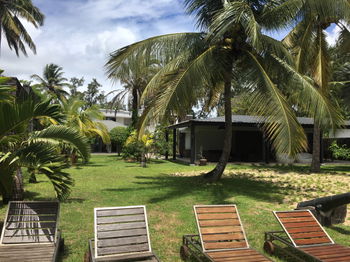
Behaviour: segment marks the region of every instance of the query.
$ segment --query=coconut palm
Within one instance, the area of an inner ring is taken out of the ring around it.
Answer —
[[[58,198],[62,199],[68,196],[72,184],[72,180],[68,174],[61,171],[64,166],[63,158],[57,145],[61,142],[70,143],[87,161],[89,157],[89,146],[85,137],[81,135],[74,129],[61,125],[50,126],[39,131],[29,131],[29,125],[32,119],[39,119],[48,118],[58,123],[62,122],[63,116],[59,105],[50,104],[50,101],[40,102],[29,97],[26,99],[22,98],[21,100],[10,103],[6,102],[0,102],[0,120],[1,124],[0,129],[0,191],[5,201],[12,197],[19,199],[23,199],[23,184],[21,172],[21,167],[27,167],[30,171],[45,174],[51,182]]]
[[[97,136],[101,138],[105,144],[110,144],[110,139],[108,131],[104,124],[97,120],[104,120],[104,115],[99,110],[97,106],[85,107],[86,102],[80,100],[75,98],[72,98],[62,104],[63,112],[66,117],[65,125],[73,128],[79,131],[80,134],[88,138],[93,138]]]
[[[145,111],[142,118],[143,124],[152,119],[162,117],[165,112],[178,111],[191,104],[196,97],[197,91],[204,86],[212,88],[214,93],[224,93],[225,121],[225,130],[223,151],[219,161],[215,168],[205,176],[213,180],[219,180],[226,166],[231,150],[232,128],[232,113],[231,102],[233,77],[244,77],[245,81],[254,92],[250,98],[256,114],[261,116],[260,120],[266,134],[273,144],[276,151],[293,155],[307,148],[306,136],[285,96],[291,88],[299,88],[302,101],[309,105],[308,110],[317,109],[317,115],[324,118],[337,117],[329,107],[328,99],[312,85],[305,77],[294,70],[294,66],[289,54],[282,44],[262,33],[263,24],[259,23],[266,11],[274,7],[278,2],[251,0],[229,1],[185,0],[188,13],[196,15],[198,26],[205,32],[174,34],[155,37],[138,42],[118,50],[110,56],[115,60],[109,70],[128,62],[128,58],[136,53],[148,53],[159,57],[172,55],[173,59],[153,77],[146,87],[142,97],[151,99],[150,105]],[[273,28],[278,29],[281,24],[276,24]]]
[[[55,64],[47,64],[44,69],[43,71],[43,75],[41,78],[39,75],[35,74],[31,76],[31,77],[39,82],[39,83],[40,84],[34,85],[43,89],[51,95],[54,99],[54,101],[64,101],[66,100],[66,96],[69,95],[62,87],[69,86],[69,83],[66,83],[67,79],[63,77],[64,71],[63,73],[63,68]]]
[[[2,43],[2,37],[6,38],[9,48],[14,50],[18,57],[20,51],[25,55],[27,55],[25,44],[36,54],[36,47],[33,41],[28,33],[25,28],[22,21],[24,20],[28,22],[37,28],[43,25],[44,20],[44,16],[37,7],[34,6],[31,0],[0,0],[0,47]]]
[[[139,110],[141,105],[140,100],[142,93],[148,82],[152,77],[160,68],[159,62],[153,59],[148,59],[139,55],[140,56],[130,57],[129,56],[128,63],[124,63],[119,66],[114,66],[114,60],[113,55],[109,60],[106,65],[108,72],[108,77],[114,81],[119,80],[123,86],[125,90],[114,90],[107,95],[115,93],[116,95],[112,98],[110,106],[114,107],[122,101],[124,101],[126,96],[130,96],[132,113],[132,120],[131,127],[136,128],[137,123],[139,115]]]
[[[332,75],[331,65],[330,50],[326,38],[326,30],[332,25],[339,26],[341,30],[341,45],[345,48],[349,48],[350,43],[349,32],[342,21],[350,21],[350,2],[346,0],[335,1],[329,0],[325,0],[321,1],[315,0],[304,1],[300,0],[296,1],[289,0],[282,5],[273,8],[264,15],[268,16],[271,15],[277,17],[274,23],[278,22],[283,13],[287,12],[291,15],[290,20],[295,20],[294,16],[299,17],[298,22],[290,32],[282,41],[291,51],[295,59],[296,70],[302,74],[311,78],[315,88],[329,98],[331,94],[330,83]],[[320,172],[320,150],[321,128],[329,128],[329,126],[335,127],[337,123],[333,123],[336,119],[330,118],[320,119],[313,115],[315,120],[313,136],[313,156],[311,170],[315,172]],[[272,25],[267,22],[268,26]],[[270,21],[266,18],[266,22]]]

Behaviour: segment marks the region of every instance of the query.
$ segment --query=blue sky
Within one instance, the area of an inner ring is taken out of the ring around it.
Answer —
[[[121,86],[113,85],[105,76],[103,68],[109,53],[128,44],[156,35],[178,32],[196,31],[194,19],[185,14],[182,0],[58,0],[33,0],[34,4],[39,7],[46,17],[44,26],[36,29],[26,23],[26,27],[30,33],[37,47],[37,56],[29,52],[28,58],[21,55],[18,59],[13,51],[9,50],[5,41],[1,49],[0,68],[5,69],[6,75],[16,76],[20,79],[30,79],[30,75],[35,74],[41,75],[44,66],[49,63],[54,63],[63,67],[66,77],[84,77],[87,85],[94,76],[102,84],[104,92],[109,92]],[[329,41],[334,42],[337,31],[331,28],[329,35]],[[279,40],[285,33],[272,34]]]

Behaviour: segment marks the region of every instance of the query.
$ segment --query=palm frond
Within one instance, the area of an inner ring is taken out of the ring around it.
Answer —
[[[272,142],[275,149],[278,153],[285,153],[289,155],[294,155],[299,152],[306,150],[307,146],[306,137],[302,127],[298,122],[294,113],[291,109],[291,106],[272,80],[262,64],[259,60],[259,57],[247,50],[245,51],[251,67],[252,79],[256,79],[255,86],[258,87],[252,98],[254,102],[252,104],[254,108],[252,110],[259,115],[265,131],[267,135]]]

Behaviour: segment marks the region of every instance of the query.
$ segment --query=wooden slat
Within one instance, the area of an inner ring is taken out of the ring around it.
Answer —
[[[138,236],[136,237],[129,237],[117,238],[101,240],[98,241],[97,245],[99,248],[104,247],[117,246],[130,244],[134,244],[147,243],[148,239],[147,240],[147,236]]]
[[[131,215],[129,216],[125,216],[107,217],[98,217],[97,220],[97,224],[104,224],[111,223],[126,222],[143,221],[145,221],[145,219],[144,215]]]
[[[144,229],[138,229],[124,230],[114,231],[98,232],[97,234],[97,238],[99,239],[108,238],[123,237],[130,236],[147,235],[147,231],[146,228],[142,228]]]
[[[204,246],[206,250],[214,249],[223,249],[238,248],[242,248],[247,247],[247,244],[244,242],[232,241],[234,242],[204,242]]]
[[[312,221],[314,222],[309,222],[293,223],[284,223],[285,228],[290,229],[288,228],[304,227],[315,227],[320,226],[316,223],[318,222]]]
[[[210,219],[232,219],[237,218],[237,214],[233,213],[224,213],[216,214],[210,213],[212,214],[198,214],[197,216],[199,220]]]
[[[148,244],[139,244],[135,245],[130,245],[114,247],[99,248],[97,251],[99,256],[122,253],[138,252],[147,251],[148,249]]]
[[[309,217],[310,215],[308,211],[297,211],[295,212],[276,212],[276,215],[280,218],[284,218],[301,217]]]
[[[243,233],[239,232],[241,233],[235,233],[219,234],[215,234],[205,235],[207,234],[202,235],[202,238],[204,242],[211,241],[215,241],[232,240],[237,240],[244,239],[244,237]]]
[[[46,236],[16,236],[12,237],[6,236],[4,237],[2,243],[4,244],[8,244],[12,243],[16,244],[21,243],[34,243],[49,242],[53,242],[54,240],[54,236],[50,235]]]
[[[4,236],[28,236],[47,235],[54,235],[55,233],[55,229],[19,229],[21,230],[16,229],[14,230],[7,230],[4,232]]]
[[[42,228],[56,229],[56,222],[49,222],[31,223],[25,223],[17,222],[13,222],[11,223],[7,223],[6,225],[6,229],[19,229],[17,230],[24,229],[37,229]]]
[[[225,206],[221,207],[196,207],[196,210],[197,214],[208,213],[236,213],[236,209],[232,206]]]
[[[298,245],[311,245],[315,244],[330,243],[329,239],[327,238],[329,237],[320,237],[322,238],[317,238],[301,239],[294,239],[294,242]]]
[[[313,221],[315,220],[311,217],[298,217],[296,218],[283,218],[279,219],[282,220],[280,221],[284,223],[297,222],[308,222]]]
[[[308,233],[292,233],[290,234],[293,238],[294,239],[312,238],[317,237],[326,237],[326,234],[323,232],[312,232]]]
[[[272,261],[265,257],[255,250],[251,249],[239,249],[237,250],[223,251],[207,252],[207,255],[213,259],[213,261],[217,262],[224,261],[236,261],[245,262],[250,261],[254,262],[267,261]]]
[[[17,209],[11,208],[8,213],[10,215],[30,215],[30,214],[34,215],[39,214],[41,215],[48,214],[50,215],[57,214],[58,210],[57,208],[46,208],[28,209]]]
[[[323,232],[323,231],[319,229],[321,228],[319,226],[315,227],[308,227],[292,228],[288,229],[288,232],[291,233],[300,233],[317,232]]]
[[[350,248],[336,244],[331,244],[329,245],[324,246],[308,247],[304,247],[300,249],[303,250],[303,251],[325,262],[339,262],[343,261],[346,262],[350,261]]]
[[[242,232],[242,230],[240,226],[225,226],[221,227],[205,227],[201,228],[201,232],[202,234],[217,233],[227,233]]]
[[[101,210],[97,210],[96,215],[97,213],[97,217],[112,216],[128,215],[139,214],[144,214],[144,209],[142,208],[127,208],[125,209],[111,209]]]
[[[98,225],[97,228],[98,232],[116,230],[131,229],[144,228],[146,227],[146,223],[144,222],[131,222],[133,223],[128,223],[110,224],[106,224]]]
[[[240,223],[238,219],[225,219],[221,220],[200,220],[199,223],[200,226],[230,226],[234,225],[236,226],[240,226]]]
[[[43,215],[27,215],[19,216],[9,215],[7,221],[10,222],[21,222],[25,223],[34,222],[55,221],[57,220],[57,216]]]

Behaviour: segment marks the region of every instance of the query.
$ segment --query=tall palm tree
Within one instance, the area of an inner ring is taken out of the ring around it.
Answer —
[[[330,50],[326,38],[326,30],[332,25],[339,26],[342,32],[341,34],[344,47],[349,47],[350,43],[348,36],[349,32],[346,27],[342,23],[343,20],[350,21],[350,2],[347,0],[341,0],[337,1],[329,0],[317,1],[319,0],[300,1],[302,0],[294,1],[289,0],[283,5],[278,6],[270,10],[265,16],[271,15],[275,16],[277,21],[280,16],[285,12],[292,10],[290,21],[294,15],[299,18],[298,22],[290,32],[282,41],[291,51],[295,59],[296,70],[300,73],[311,78],[315,89],[317,89],[327,97],[331,96],[330,82],[332,75],[330,54]],[[321,127],[325,128],[334,127],[340,124],[339,122],[333,122],[337,119],[330,118],[322,119],[318,118],[314,115],[312,115],[315,119],[314,123],[313,142],[313,155],[311,169],[314,172],[320,172],[320,151]],[[334,107],[336,105],[329,105]]]
[[[126,96],[130,96],[132,113],[132,120],[131,127],[136,128],[137,123],[139,116],[139,110],[141,106],[140,99],[142,93],[148,82],[152,77],[160,68],[158,61],[154,59],[148,59],[145,57],[139,55],[134,57],[129,57],[128,63],[124,63],[117,67],[114,63],[114,56],[112,55],[108,61],[106,65],[107,70],[109,78],[115,81],[119,80],[123,86],[125,90],[117,90],[113,91],[108,94],[116,93],[111,102],[110,106],[113,107],[125,99]]]
[[[18,57],[20,51],[25,55],[27,55],[25,44],[36,54],[36,47],[33,41],[28,33],[20,19],[25,20],[37,28],[43,25],[44,20],[44,16],[37,7],[34,6],[31,0],[0,0],[0,47],[2,43],[2,37],[6,38],[9,48],[14,50]]]
[[[263,14],[278,2],[255,0],[214,1],[204,0],[185,0],[188,13],[196,15],[198,26],[205,32],[201,33],[187,33],[158,36],[135,43],[118,50],[113,54],[114,60],[114,67],[127,63],[129,57],[138,53],[149,54],[162,57],[172,55],[173,59],[152,78],[145,89],[143,97],[151,100],[150,105],[145,111],[142,118],[143,124],[152,119],[162,117],[166,111],[176,111],[192,102],[196,95],[196,91],[204,86],[210,86],[214,92],[224,93],[225,122],[224,143],[222,154],[218,163],[214,169],[205,176],[211,180],[216,180],[220,179],[225,168],[231,151],[232,129],[232,110],[231,106],[232,90],[232,80],[234,76],[242,76],[255,92],[250,98],[254,107],[254,111],[259,115],[266,134],[273,144],[276,151],[293,155],[307,148],[306,136],[285,96],[285,91],[297,86],[301,90],[300,95],[302,101],[310,105],[310,109],[317,109],[317,115],[321,117],[333,117],[333,111],[329,110],[327,99],[322,93],[315,89],[310,82],[294,70],[293,63],[287,51],[281,43],[263,34],[261,21]],[[273,28],[280,28],[280,23]]]
[[[57,101],[64,101],[66,100],[66,96],[70,94],[62,88],[69,85],[66,78],[63,77],[64,71],[63,73],[63,68],[55,64],[47,64],[44,69],[43,71],[43,75],[41,78],[39,75],[35,74],[31,76],[31,77],[39,82],[36,86],[42,88],[50,94]]]

